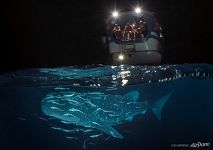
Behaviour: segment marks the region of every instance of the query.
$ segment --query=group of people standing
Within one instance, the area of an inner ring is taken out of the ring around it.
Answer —
[[[139,39],[144,38],[146,35],[148,30],[147,29],[147,24],[144,19],[140,19],[139,21],[135,22],[128,22],[124,25],[115,24],[112,30],[112,33],[114,37],[118,40],[127,41]]]

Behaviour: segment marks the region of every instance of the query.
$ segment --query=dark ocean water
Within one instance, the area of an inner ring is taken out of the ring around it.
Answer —
[[[208,64],[187,64],[183,65],[144,66],[93,66],[77,67],[45,68],[37,68],[26,70],[21,70],[16,72],[4,73],[0,74],[0,110],[0,150],[11,150],[15,149],[30,150],[39,150],[43,149],[47,150],[78,150],[82,149],[107,150],[129,149],[133,150],[170,149],[195,149],[199,146],[200,149],[211,149],[213,142],[213,66]],[[117,139],[98,130],[94,129],[90,132],[88,128],[71,124],[64,123],[59,120],[44,114],[41,109],[41,102],[50,92],[68,92],[70,91],[80,93],[100,92],[109,95],[123,95],[132,91],[139,91],[140,95],[138,101],[142,102],[146,100],[150,102],[156,101],[163,96],[171,91],[174,91],[162,109],[162,117],[159,121],[150,109],[145,115],[138,114],[132,120],[113,126],[116,130],[125,137],[122,139]]]

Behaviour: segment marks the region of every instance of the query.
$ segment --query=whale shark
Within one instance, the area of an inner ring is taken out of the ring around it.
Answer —
[[[145,114],[148,110],[152,110],[153,112],[160,121],[161,117],[161,112],[163,107],[172,94],[173,91],[163,96],[151,104],[147,101],[138,101],[140,95],[138,91],[131,91],[123,95],[115,95],[107,94],[100,92],[91,92],[79,93],[71,91],[58,91],[47,94],[41,102],[41,107],[42,111],[45,115],[53,117],[59,119],[64,122],[81,126],[98,129],[103,132],[116,138],[122,139],[123,137],[116,129],[111,126],[113,126],[124,123],[126,121],[132,121],[135,115],[140,114]]]

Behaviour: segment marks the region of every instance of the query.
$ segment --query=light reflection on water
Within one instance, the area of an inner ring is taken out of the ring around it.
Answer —
[[[189,77],[200,77],[198,78],[213,77],[213,66],[206,64],[189,64],[187,65],[172,65],[150,66],[132,66],[128,65],[114,66],[101,66],[89,68],[88,66],[84,68],[74,67],[48,68],[33,69],[25,70],[21,70],[16,72],[1,74],[0,77],[1,80],[0,85],[1,87],[8,86],[15,84],[15,86],[51,86],[62,84],[61,85],[85,86],[89,86],[98,88],[102,86],[112,87],[117,86],[124,86],[142,83],[161,82],[165,82],[173,80],[186,78]]]

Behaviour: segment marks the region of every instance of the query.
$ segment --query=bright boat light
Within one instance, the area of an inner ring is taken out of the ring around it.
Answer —
[[[117,18],[119,15],[120,14],[116,11],[115,10],[112,14],[113,17]]]
[[[135,12],[138,14],[142,12],[140,11],[142,11],[140,7],[136,7],[138,8],[135,8]]]
[[[118,56],[118,59],[122,61],[123,59],[124,61],[124,56],[122,54]]]

